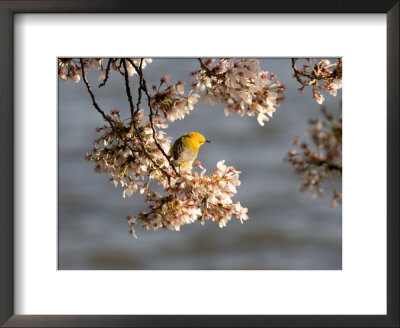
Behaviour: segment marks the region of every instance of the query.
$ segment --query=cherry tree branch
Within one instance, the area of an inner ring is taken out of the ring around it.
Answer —
[[[123,61],[124,73],[125,82],[126,92],[128,99],[130,107],[131,116],[132,122],[135,126],[135,130],[137,131],[136,125],[134,117],[134,113],[135,111],[130,88],[129,81],[129,77],[127,73],[127,67],[126,62],[124,59],[120,59]]]
[[[208,67],[203,63],[201,58],[197,58],[200,63],[201,68],[211,74],[212,74],[212,73]]]
[[[91,97],[93,106],[94,106],[97,111],[103,116],[104,120],[108,121],[111,127],[114,129],[114,126],[112,121],[109,116],[105,114],[105,113],[99,106],[95,100],[95,97],[92,90],[90,85],[87,79],[86,73],[83,60],[84,59],[80,58],[80,62],[82,71],[82,77],[89,93]]]
[[[317,77],[309,75],[310,74],[304,73],[300,73],[300,72],[296,66],[296,64],[295,66],[297,59],[295,58],[293,58],[291,59],[292,63],[292,68],[294,72],[294,76],[299,83],[304,86],[308,86],[312,84],[312,80],[317,78]],[[302,80],[300,76],[305,76],[309,78],[311,80],[308,82],[306,82]]]
[[[92,100],[92,103],[95,108],[103,117],[110,125],[113,131],[117,133],[121,140],[125,145],[127,147],[133,152],[131,153],[137,152],[137,150],[133,149],[122,136],[118,128],[115,127],[111,118],[107,115],[105,113],[96,102],[95,97],[87,78],[83,60],[84,59],[80,58],[80,62],[82,71],[82,77]]]
[[[156,132],[154,126],[153,118],[154,114],[153,108],[151,104],[151,96],[148,90],[147,86],[146,81],[144,78],[141,66],[143,59],[141,59],[140,67],[137,66],[131,59],[127,59],[130,64],[134,67],[140,78],[140,85],[139,90],[143,90],[146,93],[148,102],[148,106],[150,110],[149,119],[153,134],[153,138],[157,147],[168,161],[170,166],[171,166],[176,174],[178,174],[178,173],[175,167],[171,161],[171,159],[160,145],[157,140],[156,136]],[[124,62],[124,68],[126,64]],[[141,93],[140,91],[139,94]]]
[[[141,103],[142,91],[142,86],[144,78],[142,73],[140,76],[139,74],[140,82],[139,80],[138,95],[138,99],[136,109],[135,115],[139,110],[140,104]],[[139,70],[141,71],[142,70],[143,58],[141,58],[139,66]]]
[[[103,81],[99,86],[99,88],[105,86],[108,80],[109,76],[110,69],[111,63],[114,59],[112,58],[111,57],[108,61],[106,69],[105,77]]]
[[[170,177],[169,173],[164,170],[160,168],[150,155],[149,155],[144,146],[144,141],[137,126],[136,121],[134,117],[134,106],[131,93],[129,81],[129,77],[127,71],[126,59],[121,59],[123,62],[124,71],[125,85],[126,92],[128,99],[132,118],[132,122],[134,127],[135,133],[139,139],[142,150],[146,157],[152,162],[154,166],[162,171],[168,178],[170,181]],[[156,144],[157,144],[156,138],[155,137],[153,133],[153,137]],[[132,65],[133,62],[130,61]],[[134,65],[135,69],[137,68]]]

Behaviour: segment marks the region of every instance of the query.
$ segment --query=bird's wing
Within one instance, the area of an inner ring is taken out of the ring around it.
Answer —
[[[184,144],[182,138],[183,137],[179,137],[175,142],[172,149],[173,153],[173,157],[176,161],[182,153],[184,149]]]
[[[197,156],[197,153],[191,149],[187,147],[179,154],[179,156],[176,160],[178,163],[193,162]]]

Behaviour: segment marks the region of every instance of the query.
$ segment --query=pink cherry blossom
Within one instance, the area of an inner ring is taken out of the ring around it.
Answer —
[[[305,87],[312,86],[313,97],[319,104],[323,103],[325,99],[321,92],[322,91],[328,91],[333,96],[337,96],[337,90],[342,89],[342,61],[340,57],[337,62],[333,63],[326,59],[320,59],[320,60],[308,58],[306,60],[307,64],[304,64],[300,70],[296,66],[297,59],[293,58],[292,60],[293,76],[302,86],[298,91],[303,92]]]
[[[331,207],[335,207],[341,203],[341,193],[337,192],[334,186],[333,178],[337,177],[341,177],[342,171],[342,121],[341,116],[335,119],[332,114],[328,113],[326,109],[321,109],[325,119],[309,119],[310,126],[308,133],[313,143],[313,147],[309,147],[307,143],[301,143],[296,136],[292,142],[302,150],[291,149],[284,160],[292,164],[294,172],[300,176],[299,192],[309,191],[314,199],[316,196],[324,197],[324,191],[321,185],[322,181],[326,179],[330,180],[333,188],[333,197],[330,202]]]
[[[184,96],[184,82],[180,81],[174,85],[169,85],[166,89],[160,90],[157,88],[153,89],[153,95],[151,99],[151,106],[157,113],[162,112],[167,120],[172,122],[178,119],[183,119],[190,111],[194,109],[194,105],[198,102],[199,95],[195,93],[189,92],[188,96]]]
[[[210,66],[213,61],[206,61],[207,65],[202,63],[202,69],[194,72],[192,72],[193,80],[192,88],[199,91],[207,91],[201,98],[203,101],[207,101],[212,105],[219,103],[227,105],[224,110],[225,115],[238,115],[242,116],[246,113],[249,116],[257,115],[257,120],[260,125],[264,125],[264,121],[268,121],[267,114],[270,118],[283,99],[285,87],[278,82],[273,80],[277,77],[271,74],[268,78],[268,72],[260,70],[258,59],[251,59],[235,60],[231,58],[225,58],[219,60],[214,67]]]
[[[236,193],[236,188],[240,185],[239,172],[231,166],[227,166],[223,160],[217,163],[217,167],[210,175],[206,175],[206,170],[198,160],[195,166],[201,169],[200,175],[197,171],[181,171],[177,174],[157,146],[153,136],[153,130],[142,108],[134,115],[135,125],[140,131],[139,135],[135,134],[132,125],[127,125],[120,117],[119,109],[113,109],[109,116],[115,129],[107,125],[101,126],[97,130],[100,135],[95,141],[93,151],[87,155],[86,159],[95,164],[95,173],[111,175],[110,181],[116,188],[119,184],[123,189],[123,197],[131,197],[136,191],[145,194],[145,200],[148,204],[148,211],[135,216],[129,216],[130,233],[134,236],[138,225],[142,226],[145,230],[151,229],[156,230],[161,228],[179,231],[182,225],[189,224],[198,221],[203,224],[208,220],[216,221],[220,227],[224,227],[233,216],[237,217],[242,222],[248,219],[247,209],[241,206],[239,202],[233,202],[232,198]],[[156,116],[153,121],[154,126],[160,130],[156,134],[157,143],[166,151],[170,148],[171,142],[163,129],[168,128],[164,118]],[[151,186],[157,183],[164,190],[164,194],[154,191]]]

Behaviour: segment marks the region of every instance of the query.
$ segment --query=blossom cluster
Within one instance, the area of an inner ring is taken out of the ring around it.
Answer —
[[[129,61],[125,59],[111,58],[109,60],[109,67],[105,69],[103,65],[103,58],[84,58],[83,61],[85,68],[94,69],[98,70],[98,81],[104,81],[107,75],[111,71],[121,72],[122,60],[126,61],[128,77],[137,74],[136,70]],[[60,78],[64,80],[70,79],[76,83],[80,81],[82,74],[82,68],[80,63],[73,58],[58,58],[58,73]],[[129,58],[137,67],[145,68],[147,64],[152,62],[152,58]]]
[[[142,109],[137,112],[134,117],[135,124],[125,125],[124,121],[120,119],[120,113],[118,109],[114,109],[107,118],[112,122],[112,126],[106,125],[96,128],[96,132],[101,134],[99,138],[94,141],[94,147],[91,153],[86,155],[86,159],[95,164],[95,173],[107,174],[111,176],[110,182],[116,186],[120,183],[124,189],[123,193],[123,197],[130,196],[141,187],[142,192],[146,189],[147,183],[144,181],[146,177],[157,178],[163,174],[163,169],[169,166],[168,160],[163,155],[155,143],[153,137],[153,130],[147,117]],[[168,149],[170,145],[170,138],[164,138],[165,131],[158,131],[156,137],[159,145],[164,149]],[[153,123],[155,127],[165,128],[166,126],[162,119],[155,119]]]
[[[167,87],[160,91],[161,86],[169,82],[170,77],[165,75],[160,79],[160,86],[158,87],[154,85],[152,88],[153,94],[151,98],[150,103],[153,109],[158,113],[160,112],[164,114],[165,118],[169,121],[173,122],[177,119],[183,119],[192,109],[193,111],[194,106],[198,101],[199,95],[195,93],[190,92],[188,96],[185,96],[184,83],[183,81],[179,81],[175,84],[171,85],[167,85]]]
[[[236,194],[236,187],[240,185],[239,176],[240,172],[235,170],[232,166],[228,167],[224,164],[224,161],[219,161],[215,171],[209,175],[205,175],[205,169],[202,168],[200,162],[195,163],[204,170],[199,174],[198,172],[182,171],[179,176],[172,178],[168,183],[165,179],[158,182],[164,187],[167,194],[166,196],[160,194],[152,190],[147,191],[146,202],[149,203],[149,211],[141,213],[136,217],[128,216],[128,222],[131,228],[131,233],[135,235],[136,227],[139,221],[145,229],[155,229],[161,228],[179,231],[181,226],[192,222],[199,221],[203,224],[206,220],[210,220],[218,222],[220,228],[225,227],[228,221],[235,215],[242,222],[248,219],[247,212],[247,208],[242,207],[240,202],[233,202],[231,198]]]
[[[313,197],[319,196],[324,197],[324,191],[321,184],[324,179],[329,178],[333,189],[333,195],[330,202],[331,207],[335,207],[339,204],[341,204],[342,194],[336,190],[334,183],[334,177],[341,177],[342,171],[342,117],[335,118],[323,107],[321,110],[323,114],[323,119],[309,119],[310,126],[308,133],[312,141],[313,145],[318,150],[313,151],[306,142],[300,142],[296,136],[292,142],[300,149],[294,149],[290,150],[285,158],[286,161],[292,164],[295,173],[301,175],[299,190],[301,192],[308,190]]]
[[[216,221],[222,229],[234,215],[242,222],[248,219],[247,210],[238,202],[231,201],[240,183],[240,172],[231,166],[227,166],[223,160],[218,162],[215,170],[208,176],[200,162],[196,162],[195,169],[185,170],[176,166],[168,154],[172,142],[166,135],[167,121],[172,122],[188,115],[200,98],[213,104],[218,103],[226,105],[224,111],[226,116],[234,114],[256,116],[260,126],[270,119],[284,98],[285,86],[276,80],[275,74],[260,70],[259,63],[257,59],[246,59],[236,60],[231,58],[200,60],[201,69],[192,73],[192,89],[186,96],[183,80],[170,85],[170,77],[166,75],[161,77],[159,85],[148,89],[142,70],[153,60],[145,58],[109,58],[106,64],[99,58],[74,59],[61,57],[58,61],[58,71],[60,78],[77,82],[83,80],[92,99],[93,105],[107,123],[98,128],[99,137],[95,140],[93,151],[86,156],[87,160],[95,164],[95,173],[110,175],[110,182],[116,187],[122,185],[124,198],[138,192],[144,194],[149,210],[127,218],[131,234],[136,237],[135,232],[140,224],[145,230],[163,228],[177,231],[183,225],[198,221],[202,224],[207,220]],[[309,133],[318,150],[315,154],[306,143],[300,143],[297,138],[294,143],[302,149],[301,153],[292,149],[285,160],[293,164],[295,172],[302,175],[300,191],[309,190],[313,196],[324,194],[320,183],[328,176],[341,175],[341,118],[336,120],[324,109],[325,120],[310,120],[311,127]],[[86,69],[97,69],[101,87],[107,83],[110,72],[116,72],[123,76],[130,109],[130,119],[122,120],[118,109],[114,109],[107,115],[97,104],[86,75]],[[295,67],[296,60],[291,60],[295,76],[303,86],[312,85],[315,99],[320,103],[324,99],[319,90],[327,90],[334,96],[341,87],[341,59],[331,65],[327,60],[311,61],[300,70]],[[139,84],[136,106],[133,101],[129,77],[139,74]],[[142,93],[147,97],[148,115],[141,109]],[[331,207],[341,202],[341,195],[334,190]]]
[[[82,68],[79,62],[72,58],[58,58],[58,71],[59,77],[65,81],[68,79],[70,79],[76,83],[80,81],[82,73]],[[102,58],[88,58],[83,60],[85,67],[92,68],[100,68],[102,64]]]
[[[152,59],[150,58],[130,58],[130,60],[134,63],[136,67],[141,67],[141,69],[143,69],[148,65],[146,64],[152,63]],[[129,77],[131,77],[136,74],[137,74],[137,72],[135,68],[130,62],[129,60],[126,60],[127,70]],[[120,71],[120,66],[118,66],[116,61],[113,61],[112,64],[113,69],[116,71]]]
[[[226,116],[237,114],[242,116],[246,113],[249,116],[257,115],[257,119],[260,125],[264,126],[264,121],[268,121],[284,98],[285,86],[280,84],[276,79],[275,74],[260,70],[259,63],[257,59],[246,59],[236,60],[232,58],[225,58],[217,61],[214,59],[208,59],[204,63],[200,60],[202,69],[192,72],[193,83],[191,87],[195,90],[205,91],[205,94],[201,96],[202,101],[207,101],[214,105],[215,103],[226,104],[224,111]]]
[[[231,218],[235,216],[242,221],[247,219],[247,209],[242,207],[239,202],[233,202],[231,198],[236,192],[236,187],[240,184],[239,177],[240,172],[231,167],[227,167],[222,160],[217,164],[217,168],[211,175],[205,175],[205,170],[198,161],[195,165],[201,169],[201,173],[176,169],[172,167],[168,159],[159,148],[158,145],[167,153],[170,147],[170,139],[165,136],[165,131],[161,130],[156,132],[154,140],[153,128],[166,129],[167,125],[164,118],[155,115],[152,125],[142,109],[136,112],[132,124],[126,124],[121,120],[119,110],[115,109],[107,116],[113,126],[105,125],[96,129],[100,136],[94,143],[94,149],[85,157],[91,162],[95,163],[95,172],[111,175],[110,181],[116,187],[120,184],[124,189],[123,196],[131,196],[137,191],[145,195],[146,202],[149,203],[149,212],[127,217],[131,233],[136,237],[135,232],[139,223],[146,229],[167,228],[173,230],[179,230],[182,225],[191,223],[198,220],[202,223],[210,219],[218,222],[220,227],[224,227]],[[151,189],[151,184],[154,180],[164,190],[165,195]]]
[[[296,63],[297,59],[292,59],[292,67],[294,71],[293,76],[302,85],[298,90],[303,93],[305,86],[312,86],[313,97],[319,104],[323,103],[325,99],[321,91],[322,90],[329,92],[333,96],[337,96],[337,90],[342,88],[342,61],[340,57],[336,62],[332,63],[326,59],[316,59],[306,58],[306,64],[303,64],[301,69],[296,67]]]

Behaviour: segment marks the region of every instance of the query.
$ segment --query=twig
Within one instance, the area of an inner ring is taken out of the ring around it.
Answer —
[[[123,64],[123,60],[121,57],[120,62],[117,68],[118,68],[119,72],[121,70],[122,62]]]
[[[139,110],[140,105],[141,101],[142,91],[143,78],[143,74],[141,74],[140,76],[139,74],[140,82],[139,80],[138,96],[138,100],[136,108],[135,115]],[[143,59],[142,57],[140,63],[139,68],[141,72],[142,68]]]
[[[167,177],[169,182],[170,182],[170,177],[169,173],[162,169],[157,165],[153,159],[147,152],[144,146],[144,142],[142,137],[137,127],[136,121],[134,118],[134,106],[131,93],[129,82],[129,77],[127,73],[127,69],[126,60],[127,60],[132,63],[129,59],[126,59],[122,58],[124,70],[124,74],[126,91],[130,107],[130,109],[132,117],[132,122],[134,126],[135,131],[140,141],[141,147],[143,152],[148,159],[152,162],[154,166],[161,170]],[[156,139],[154,139],[156,143],[157,143]],[[137,68],[134,65],[135,69]]]
[[[146,80],[144,79],[142,69],[138,67],[137,66],[131,59],[127,59],[132,66],[134,67],[138,74],[140,78],[140,85],[141,85],[140,89],[141,89],[145,92],[147,96],[148,104],[150,110],[149,119],[153,134],[153,138],[155,143],[157,147],[168,161],[170,165],[173,169],[176,174],[178,174],[178,173],[174,165],[172,164],[170,156],[167,155],[163,149],[159,144],[156,137],[156,133],[153,122],[153,118],[154,112],[151,103],[151,96],[149,92],[146,84]],[[131,109],[132,111],[132,106]]]
[[[208,76],[213,76],[219,78],[224,78],[224,74],[222,73],[217,73],[212,71],[202,62],[201,58],[197,58],[200,63],[201,68],[206,71]],[[207,91],[205,92],[208,92],[208,88],[206,88]],[[225,60],[227,59],[222,59]]]
[[[89,83],[87,79],[85,68],[84,69],[84,64],[82,58],[80,58],[81,67],[82,71],[82,77],[90,95],[92,100],[92,103],[95,108],[103,117],[110,125],[110,126],[114,132],[115,131],[120,138],[124,145],[130,149],[133,153],[138,151],[133,149],[127,142],[123,137],[120,132],[114,125],[112,119],[107,115],[104,112],[99,106],[96,101],[93,92]]]
[[[301,75],[308,77],[310,80],[314,80],[315,78],[308,74],[304,74],[300,73],[300,72],[297,68],[295,64],[297,60],[296,58],[293,58],[291,59],[292,63],[292,69],[293,67],[295,77],[300,84],[304,86],[308,86],[312,84],[312,81],[306,82],[301,79],[300,76]]]
[[[213,72],[207,67],[205,65],[202,61],[201,58],[197,58],[200,63],[200,65],[202,69],[207,71],[208,73],[213,74]]]
[[[292,67],[294,71],[294,76],[301,85],[306,86],[314,85],[319,87],[320,88],[325,88],[327,85],[327,80],[336,78],[337,76],[341,74],[341,71],[338,71],[338,64],[332,64],[329,66],[336,66],[335,70],[329,75],[323,76],[319,76],[315,74],[315,70],[313,67],[311,73],[302,72],[297,68],[295,64],[297,60],[296,58],[291,58],[292,63]],[[309,79],[310,81],[307,82],[301,79],[301,76]],[[322,81],[323,85],[319,85],[318,81]],[[311,61],[310,63],[310,68],[311,66]],[[340,59],[339,57],[339,61],[340,63]]]
[[[107,65],[105,78],[102,83],[98,86],[99,88],[105,86],[108,80],[109,76],[110,69],[111,63],[113,59],[114,58],[110,58],[108,61]]]
[[[120,59],[123,61],[124,73],[125,83],[126,89],[126,93],[128,97],[128,100],[130,105],[130,109],[132,121],[133,122],[135,123],[134,114],[134,106],[131,93],[129,82],[129,77],[127,73],[127,67],[125,59]]]
[[[112,121],[104,112],[99,106],[95,100],[95,98],[93,92],[89,83],[87,79],[86,72],[84,66],[83,60],[84,59],[80,58],[80,62],[82,71],[82,77],[90,95],[92,100],[92,103],[96,110],[102,115],[105,120],[109,122],[110,125],[113,129],[114,131],[114,127]]]
[[[342,167],[343,166],[331,163],[330,163],[324,160],[320,160],[314,159],[314,162],[310,164],[312,165],[319,166],[323,166],[325,165],[328,169],[332,171],[334,170],[340,172],[341,175],[342,173]]]

